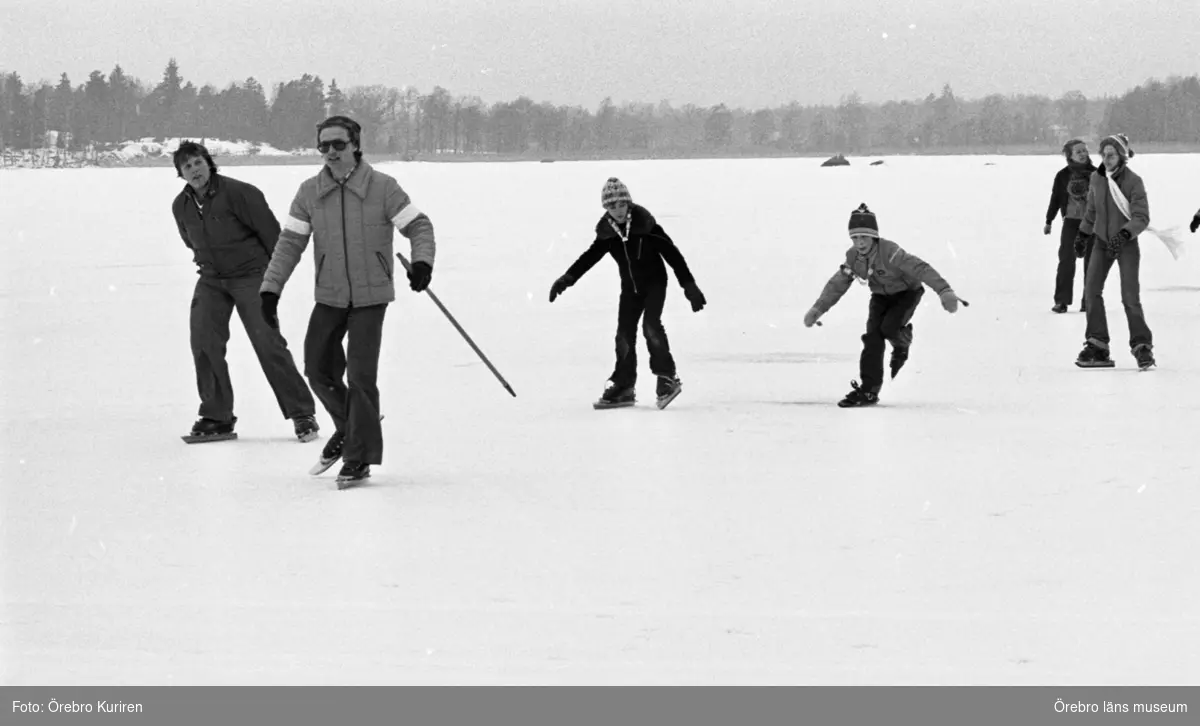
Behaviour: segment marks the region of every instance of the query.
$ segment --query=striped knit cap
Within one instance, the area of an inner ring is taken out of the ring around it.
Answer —
[[[1099,147],[1102,154],[1105,146],[1113,146],[1122,160],[1127,160],[1135,156],[1129,142],[1128,137],[1124,134],[1113,134],[1102,139]]]
[[[629,204],[633,204],[629,190],[625,184],[616,177],[610,177],[606,182],[602,190],[601,202],[604,207],[617,202],[623,201]]]
[[[877,221],[874,213],[870,211],[864,202],[855,210],[851,214],[849,222],[849,236],[862,235],[868,235],[877,238],[879,237]]]

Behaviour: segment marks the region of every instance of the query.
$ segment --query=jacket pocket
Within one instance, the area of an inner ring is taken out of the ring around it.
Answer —
[[[321,279],[323,271],[326,255],[321,255],[317,261],[315,276],[315,286],[320,288]]]
[[[376,251],[375,255],[383,269],[390,283],[393,279],[393,270],[389,262],[390,262],[382,252]]]

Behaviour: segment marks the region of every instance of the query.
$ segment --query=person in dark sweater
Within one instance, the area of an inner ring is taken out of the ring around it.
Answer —
[[[1072,302],[1077,258],[1083,258],[1085,280],[1089,263],[1091,247],[1090,237],[1081,250],[1076,248],[1075,241],[1086,206],[1089,183],[1089,175],[1095,171],[1086,143],[1078,139],[1073,139],[1065,143],[1062,149],[1067,164],[1055,175],[1043,233],[1049,236],[1054,218],[1061,215],[1063,221],[1058,252],[1058,262],[1052,311],[1056,313],[1065,313]],[[1081,301],[1081,311],[1086,311],[1086,297]]]
[[[177,175],[187,183],[174,200],[171,209],[183,242],[192,252],[199,275],[191,302],[190,335],[200,400],[199,419],[193,426],[191,436],[232,435],[236,421],[233,390],[226,361],[226,347],[230,336],[229,323],[235,307],[284,417],[294,420],[294,434],[304,442],[317,437],[314,397],[298,370],[284,338],[263,320],[258,289],[282,229],[259,188],[219,173],[206,146],[185,140],[172,155]]]
[[[636,341],[638,321],[642,318],[642,328],[650,355],[650,369],[657,377],[657,406],[664,409],[682,390],[661,317],[664,307],[668,281],[664,261],[671,266],[694,312],[701,311],[707,302],[679,249],[647,209],[633,203],[628,187],[616,177],[610,177],[602,188],[601,201],[606,212],[595,226],[595,241],[552,285],[549,298],[551,304],[607,254],[616,262],[621,282],[617,329],[615,341],[616,363],[605,390],[595,407],[602,408],[634,404],[637,374]]]
[[[890,366],[893,379],[907,360],[913,340],[912,317],[924,293],[924,285],[931,287],[938,295],[944,309],[951,314],[957,311],[959,300],[949,283],[928,263],[907,252],[894,242],[880,237],[876,217],[864,203],[850,214],[849,229],[852,245],[846,253],[844,262],[825,285],[819,297],[804,317],[804,325],[810,328],[843,297],[855,279],[870,287],[871,295],[860,363],[861,386],[856,380],[851,382],[851,391],[837,405],[844,408],[868,406],[877,404],[883,381],[883,360],[887,341],[893,345]]]

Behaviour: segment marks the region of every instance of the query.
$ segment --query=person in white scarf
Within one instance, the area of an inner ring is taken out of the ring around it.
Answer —
[[[1103,165],[1091,176],[1086,207],[1079,234],[1082,238],[1095,237],[1085,283],[1085,297],[1087,308],[1086,343],[1075,363],[1081,367],[1113,367],[1109,346],[1110,340],[1102,291],[1109,272],[1115,263],[1119,267],[1122,299],[1130,333],[1130,347],[1140,369],[1145,370],[1155,365],[1152,334],[1146,322],[1140,298],[1139,268],[1141,257],[1138,237],[1150,224],[1148,197],[1141,177],[1128,167],[1128,159],[1133,156],[1127,137],[1120,134],[1104,138],[1099,144]]]

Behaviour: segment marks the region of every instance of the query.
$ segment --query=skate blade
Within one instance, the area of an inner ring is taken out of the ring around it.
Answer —
[[[672,401],[679,396],[683,389],[679,389],[666,396],[657,399],[656,405],[659,410],[665,409]]]
[[[1076,366],[1085,369],[1106,369],[1115,367],[1115,361],[1110,361],[1099,363],[1084,363],[1076,361]]]
[[[231,440],[235,440],[239,437],[235,431],[234,433],[222,434],[183,435],[180,439],[189,444],[207,443]]]
[[[307,443],[319,438],[319,431],[312,431],[305,434],[297,436],[298,440],[303,443]]]
[[[368,473],[360,478],[346,478],[338,477],[336,483],[339,491],[351,488],[360,484],[361,484],[370,478],[370,473]]]
[[[626,402],[618,402],[614,403],[602,402],[597,402],[593,403],[593,408],[599,410],[617,408],[632,407],[636,405],[636,401],[630,401]]]
[[[320,459],[309,471],[309,475],[316,476],[322,474],[334,465],[341,457],[337,457],[329,460]]]

